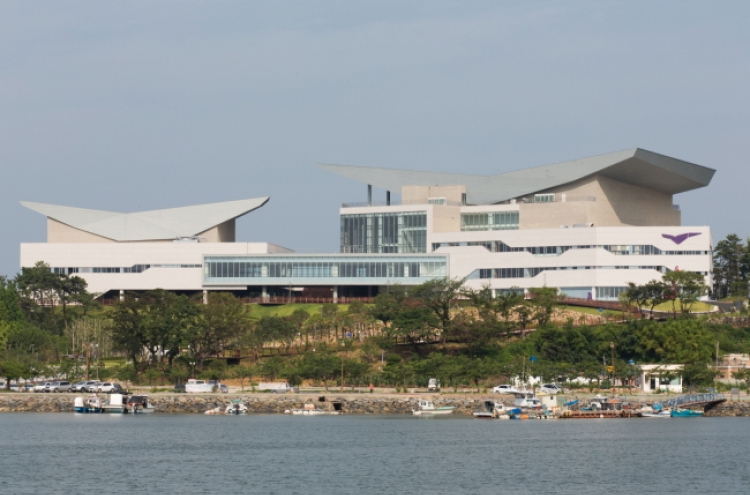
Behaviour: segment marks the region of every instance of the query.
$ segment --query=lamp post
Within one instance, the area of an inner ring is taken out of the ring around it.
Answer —
[[[613,397],[615,394],[615,385],[614,381],[615,377],[615,370],[614,353],[614,349],[615,345],[614,342],[610,342],[611,356],[611,363],[612,375],[611,375],[612,393]]]
[[[342,346],[341,361],[341,382],[340,391],[343,392],[344,386],[344,354],[343,350],[345,347],[345,343],[342,339],[341,346]]]

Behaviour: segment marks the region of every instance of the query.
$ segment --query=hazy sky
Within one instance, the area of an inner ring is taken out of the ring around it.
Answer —
[[[710,187],[676,196],[685,225],[711,225],[715,242],[732,232],[749,236],[750,174],[746,161],[750,153],[750,2],[662,1],[470,2],[466,1],[180,2],[38,2],[25,0],[0,2],[0,274],[14,275],[19,270],[19,243],[45,241],[45,217],[19,206],[19,200],[128,212],[269,195],[270,203],[238,221],[239,241],[268,241],[303,252],[337,252],[339,243],[338,208],[341,202],[366,200],[366,186],[317,169],[322,162],[428,170],[490,174],[638,147],[717,169]]]

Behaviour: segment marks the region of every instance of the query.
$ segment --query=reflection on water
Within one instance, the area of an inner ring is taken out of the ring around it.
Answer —
[[[159,415],[147,416],[40,414],[0,414],[0,493],[84,493],[102,490],[106,493],[153,493],[158,490],[168,493],[368,494],[394,493],[427,494],[529,493],[602,494],[678,493],[683,494],[750,494],[750,477],[747,473],[746,449],[750,442],[750,419],[733,418],[525,421],[481,421],[460,417],[423,419],[404,416],[348,416],[334,417]]]

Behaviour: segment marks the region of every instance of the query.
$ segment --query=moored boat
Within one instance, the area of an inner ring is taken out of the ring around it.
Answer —
[[[230,404],[226,406],[224,413],[228,415],[243,415],[247,414],[248,409],[246,405],[239,399],[233,399]]]
[[[435,406],[433,402],[428,400],[420,400],[418,403],[418,409],[412,411],[414,415],[432,416],[435,415],[445,415],[452,414],[456,408],[453,406],[441,406],[439,407]]]
[[[146,395],[134,395],[128,399],[126,404],[125,413],[140,414],[146,414],[153,413],[156,408],[150,400],[150,398]]]
[[[699,411],[688,409],[678,409],[680,408],[672,410],[670,414],[672,418],[679,418],[698,417],[702,417],[704,413],[703,411]]]
[[[103,413],[118,414],[123,414],[125,411],[125,405],[123,402],[123,394],[114,393],[109,395],[109,399],[102,405]]]
[[[95,394],[92,394],[85,398],[83,397],[75,397],[74,402],[74,409],[76,413],[103,413],[103,402],[99,396]]]

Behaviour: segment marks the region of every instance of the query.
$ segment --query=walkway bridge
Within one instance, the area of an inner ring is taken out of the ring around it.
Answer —
[[[705,393],[703,394],[693,394],[680,396],[660,403],[663,408],[668,408],[672,409],[676,408],[689,409],[694,409],[702,407],[704,411],[711,410],[719,404],[728,400],[724,394],[710,393]]]

